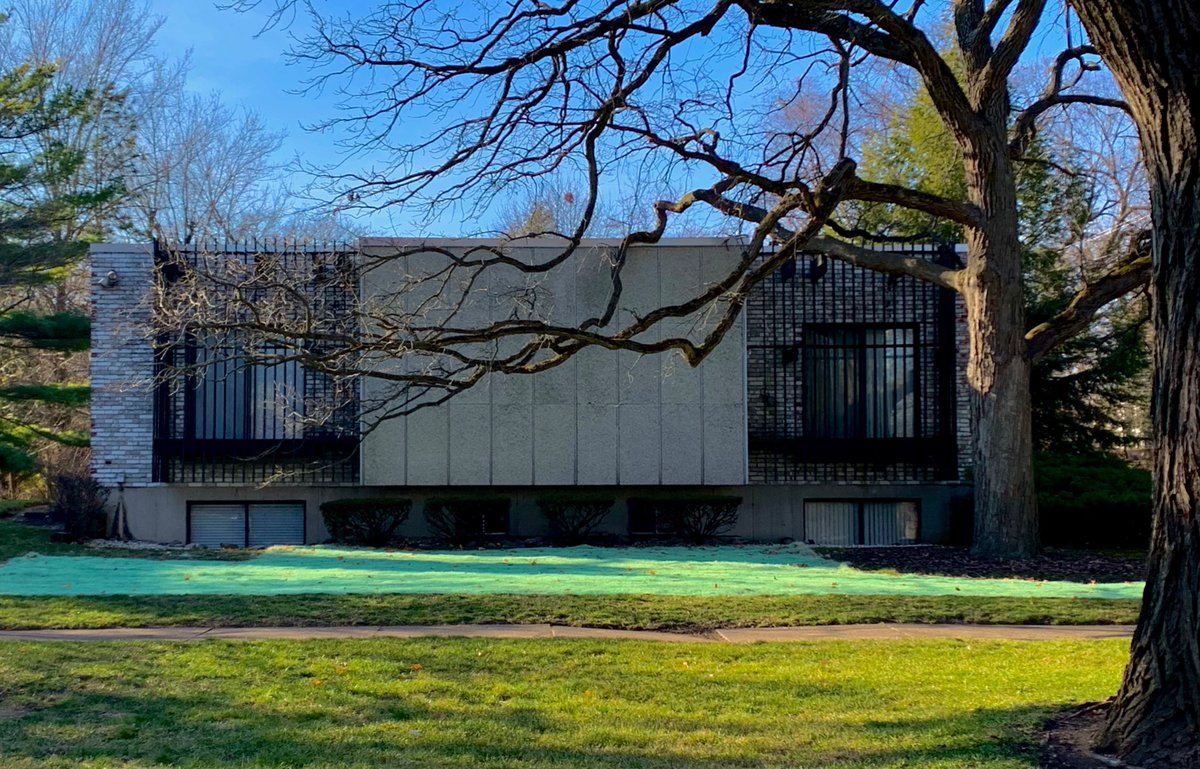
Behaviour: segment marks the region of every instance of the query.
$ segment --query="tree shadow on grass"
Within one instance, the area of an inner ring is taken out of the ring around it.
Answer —
[[[274,689],[270,669],[248,678],[231,669],[223,691],[205,690],[202,678],[190,689],[186,672],[171,682],[173,692],[136,678],[79,676],[12,687],[13,706],[0,724],[0,764],[46,765],[88,761],[227,769],[233,767],[513,766],[534,767],[748,767],[905,766],[971,767],[1037,765],[1036,731],[1049,709],[1035,706],[966,711],[942,718],[915,718],[880,710],[880,719],[837,722],[834,738],[801,731],[781,737],[753,721],[754,706],[707,716],[689,709],[695,702],[681,702],[679,711],[642,717],[634,700],[617,701],[580,721],[547,702],[491,701],[462,678],[445,687],[435,676],[422,686],[358,689],[352,677],[282,676]],[[789,693],[800,703],[859,702],[870,690],[847,682],[807,687]],[[778,678],[739,682],[749,704],[781,685]]]

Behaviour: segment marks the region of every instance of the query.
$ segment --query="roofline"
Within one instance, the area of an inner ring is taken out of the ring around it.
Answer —
[[[400,248],[411,249],[425,245],[442,248],[471,247],[561,248],[569,243],[569,239],[550,236],[511,238],[409,238],[365,237],[357,240],[361,248]],[[646,247],[683,247],[712,246],[742,247],[749,241],[742,236],[725,237],[696,237],[664,238],[655,243],[637,244]],[[615,248],[622,246],[623,238],[582,238],[579,243],[580,247],[603,248]]]

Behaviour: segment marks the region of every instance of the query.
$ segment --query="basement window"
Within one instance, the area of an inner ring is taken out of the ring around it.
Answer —
[[[804,540],[810,544],[836,546],[852,546],[856,545],[877,546],[915,544],[919,537],[919,504],[917,500],[808,500],[804,506]]]
[[[227,546],[240,547],[260,547],[276,545],[303,545],[306,539],[305,504],[301,502],[237,503],[189,503],[187,515],[187,543],[216,548]]]

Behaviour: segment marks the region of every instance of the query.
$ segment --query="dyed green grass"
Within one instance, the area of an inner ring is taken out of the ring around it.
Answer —
[[[47,528],[26,525],[18,521],[0,519],[0,563],[31,553],[55,556],[83,556],[119,558],[209,560],[245,560],[256,556],[259,551],[232,549],[210,550],[134,550],[94,548],[72,543],[54,542],[51,538],[53,531]],[[21,508],[27,506],[23,502]]]
[[[31,554],[0,565],[0,594],[17,596],[395,594],[456,595],[649,595],[711,597],[839,595],[914,597],[952,596],[975,597],[1115,599],[1140,599],[1143,587],[1140,582],[1081,582],[885,573],[862,570],[818,556],[804,545],[682,546],[535,548],[472,550],[385,550],[328,546],[271,548],[249,561],[113,558]]]
[[[1135,622],[1140,602],[1129,600],[940,596],[927,597],[834,595],[710,597],[663,596],[481,595],[302,595],[234,596],[225,595],[22,597],[0,596],[0,629],[87,628],[197,625],[216,626],[290,626],[499,623],[541,623],[612,628],[699,631],[720,627],[757,627],[892,622],[1022,624],[1125,624]],[[147,557],[145,552],[98,551],[76,545],[50,542],[49,531],[0,520],[0,561],[30,552],[52,555],[108,554],[117,557]],[[247,558],[247,551],[217,552],[231,558]],[[167,557],[195,557],[191,552]]]
[[[1140,602],[1126,600],[1021,598],[862,596],[749,596],[729,598],[662,596],[388,595],[204,596],[0,597],[0,629],[140,627],[192,625],[215,626],[312,626],[491,623],[549,623],[574,626],[695,632],[721,627],[761,627],[892,622],[1008,624],[1130,624],[1136,621]]]
[[[907,767],[1013,769],[1037,766],[1039,725],[1057,709],[1107,697],[1116,690],[1126,654],[1125,642],[905,642],[721,645],[441,639],[322,642],[211,642],[196,644],[1,644],[0,765],[12,769],[178,766],[211,769],[284,766],[294,769],[404,767],[699,767]]]

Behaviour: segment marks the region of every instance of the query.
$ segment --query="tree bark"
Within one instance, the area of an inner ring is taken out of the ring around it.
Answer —
[[[1124,760],[1140,766],[1200,766],[1200,392],[1200,9],[1193,0],[1080,0],[1074,4],[1082,22],[1123,90],[1138,128],[1150,183],[1153,224],[1153,271],[1154,377],[1152,419],[1154,458],[1154,522],[1143,606],[1124,679],[1110,712],[1101,747],[1115,751]]]
[[[973,553],[996,558],[1028,558],[1037,552],[1040,538],[1032,470],[1032,447],[1030,382],[1031,366],[1025,334],[1022,258],[1017,223],[1016,184],[1003,129],[1008,100],[1006,91],[986,95],[995,117],[982,135],[959,138],[964,154],[968,198],[982,213],[980,226],[966,229],[967,265],[960,286],[966,307],[970,350],[967,372],[974,437],[974,481],[975,491]]]

